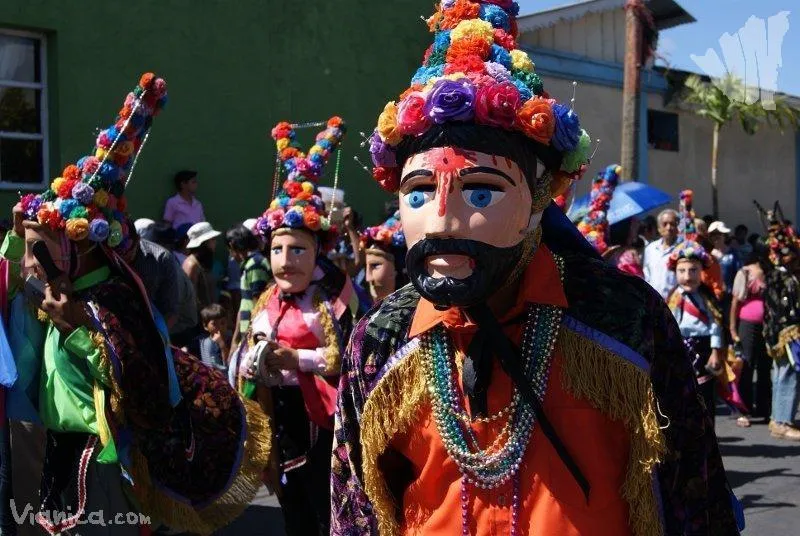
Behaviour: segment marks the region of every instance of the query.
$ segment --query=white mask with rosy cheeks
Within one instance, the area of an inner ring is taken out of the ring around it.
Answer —
[[[316,264],[317,243],[315,237],[306,231],[298,230],[279,229],[272,237],[270,247],[270,261],[276,284],[281,291],[288,294],[296,294],[304,292],[310,286]]]
[[[415,154],[406,160],[402,171],[400,193],[400,212],[409,249],[422,239],[439,238],[467,239],[502,248],[518,245],[529,232],[538,228],[542,213],[531,214],[532,198],[526,179],[518,165],[509,158],[442,146]],[[435,278],[446,277],[464,279],[472,274],[474,264],[471,258],[461,255],[428,256],[426,264],[429,274]]]

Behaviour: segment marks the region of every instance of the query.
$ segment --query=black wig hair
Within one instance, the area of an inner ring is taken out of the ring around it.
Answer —
[[[519,165],[529,184],[537,178],[537,161],[541,161],[548,170],[559,170],[563,156],[551,146],[546,146],[535,141],[518,132],[509,131],[494,127],[469,123],[446,123],[441,125],[434,125],[419,137],[406,137],[397,147],[396,154],[397,164],[400,168],[410,156],[432,148],[450,146],[509,158]]]

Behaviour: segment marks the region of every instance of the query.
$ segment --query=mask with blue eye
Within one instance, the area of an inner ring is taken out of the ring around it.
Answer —
[[[495,187],[484,185],[465,185],[462,191],[462,195],[465,202],[471,207],[479,209],[486,208],[497,203],[505,196],[506,193]]]
[[[413,209],[417,209],[421,207],[433,197],[433,189],[431,186],[430,190],[419,188],[415,189],[408,193],[403,195],[403,200],[407,205]]]

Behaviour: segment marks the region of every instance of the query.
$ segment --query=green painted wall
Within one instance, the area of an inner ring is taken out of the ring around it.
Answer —
[[[388,198],[353,160],[354,154],[368,162],[358,131],[371,131],[384,104],[405,88],[431,38],[418,16],[432,12],[431,0],[376,2],[361,0],[308,0],[303,2],[268,0],[1,0],[0,27],[37,30],[48,33],[48,76],[50,95],[51,177],[57,176],[65,163],[74,161],[92,147],[94,129],[110,124],[124,97],[144,71],[151,70],[168,80],[170,100],[166,111],[158,117],[129,189],[129,206],[133,216],[159,218],[166,198],[173,193],[172,174],[183,167],[199,170],[200,195],[208,217],[219,229],[262,212],[266,205],[274,167],[275,149],[268,132],[275,123],[284,119],[297,122],[327,119],[330,115],[340,115],[349,123],[349,134],[343,144],[341,183],[346,190],[348,202],[374,223]],[[15,201],[16,193],[1,192],[0,205],[7,208]],[[316,132],[311,129],[300,132],[300,140],[311,145]],[[322,183],[332,183],[332,164]]]

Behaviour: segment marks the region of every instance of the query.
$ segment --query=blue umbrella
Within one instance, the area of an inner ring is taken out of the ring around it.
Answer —
[[[609,224],[614,224],[631,217],[645,213],[653,209],[667,204],[672,200],[671,196],[649,185],[639,182],[626,182],[617,187],[612,198],[607,216]],[[591,196],[587,194],[575,200],[568,213],[569,219],[573,221],[579,221],[588,211]]]

